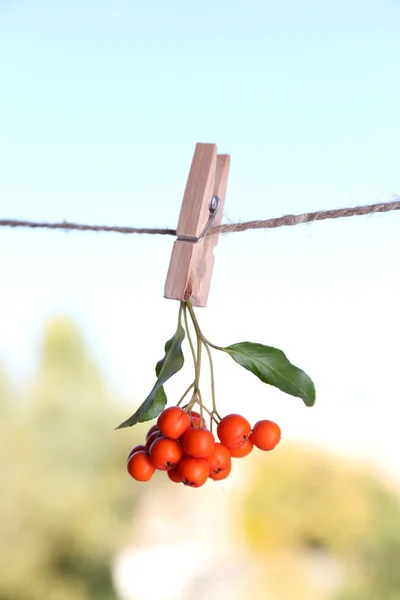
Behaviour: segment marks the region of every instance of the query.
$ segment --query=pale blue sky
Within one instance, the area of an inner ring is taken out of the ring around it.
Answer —
[[[233,155],[225,218],[242,220],[389,200],[399,192],[400,1],[341,1],[153,2],[115,1],[57,2],[0,0],[0,217],[65,220],[141,226],[175,226],[195,142],[216,142],[220,150]],[[400,213],[384,215],[220,238],[209,306],[200,315],[218,343],[250,338],[282,348],[317,380],[318,406],[309,412],[298,401],[273,395],[269,409],[280,418],[291,435],[335,444],[338,426],[346,449],[365,454],[378,418],[389,428],[398,394],[399,285]],[[0,231],[1,278],[0,315],[0,361],[21,379],[32,371],[38,336],[44,321],[61,311],[77,318],[116,390],[137,402],[149,386],[154,364],[175,322],[176,303],[161,298],[173,239],[34,231]],[[241,381],[247,393],[265,394],[265,389],[222,364],[231,396]],[[383,461],[393,456],[395,439],[386,430],[382,438]],[[249,402],[249,409],[258,418],[261,410]],[[365,426],[354,438],[360,416]],[[149,341],[140,347],[148,323]],[[383,411],[374,413],[377,397]]]

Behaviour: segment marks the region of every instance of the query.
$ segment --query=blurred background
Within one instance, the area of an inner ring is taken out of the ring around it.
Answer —
[[[207,338],[220,345],[249,340],[279,347],[315,380],[318,403],[312,408],[263,384],[223,356],[215,356],[218,405],[221,413],[240,411],[252,422],[265,417],[279,422],[283,440],[273,453],[256,452],[236,462],[230,479],[194,490],[173,484],[160,472],[147,485],[134,482],[126,472],[126,453],[145,436],[146,425],[119,431],[113,429],[132,413],[153,386],[154,368],[176,324],[178,303],[162,298],[173,238],[17,229],[0,231],[0,600],[201,600],[253,598],[259,600],[396,600],[400,597],[400,534],[398,414],[400,213],[391,213],[309,225],[220,236],[208,307],[197,312]],[[399,44],[400,4],[394,0],[317,2],[301,0],[202,3],[114,0],[56,3],[45,0],[0,0],[0,218],[86,222],[113,225],[175,227],[195,142],[213,142],[232,158],[224,220],[231,222],[392,200],[400,191],[398,155]],[[165,386],[171,404],[187,387],[190,365]],[[203,393],[209,401],[206,376]]]

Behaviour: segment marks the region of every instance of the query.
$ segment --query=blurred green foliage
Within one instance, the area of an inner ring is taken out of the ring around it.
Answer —
[[[314,449],[282,447],[277,450],[273,457],[263,456],[259,463],[255,473],[253,483],[246,498],[244,515],[245,525],[249,540],[254,547],[264,551],[270,548],[295,549],[320,548],[329,552],[356,556],[364,542],[371,518],[373,509],[369,487],[370,479],[357,468]]]
[[[0,600],[111,600],[115,598],[111,576],[111,564],[115,555],[132,537],[132,517],[143,488],[128,478],[125,469],[128,449],[142,438],[146,426],[116,432],[114,428],[127,412],[110,393],[97,366],[91,358],[79,331],[71,321],[60,318],[50,323],[44,332],[36,373],[27,389],[17,389],[0,367]],[[400,600],[400,510],[398,496],[375,476],[348,462],[325,454],[319,448],[289,447],[282,445],[273,454],[251,454],[254,475],[244,494],[243,503],[237,503],[248,544],[262,564],[261,572],[273,598],[314,600],[328,597],[306,579],[307,564],[299,556],[324,555],[350,567],[349,574],[341,583],[342,591],[328,596],[337,600]],[[252,597],[265,600],[264,586],[257,584]],[[174,486],[164,490],[173,495]]]
[[[107,600],[115,598],[111,578],[111,561],[115,553],[128,538],[127,532],[140,488],[127,478],[125,469],[127,452],[135,442],[137,431],[122,435],[113,429],[126,411],[111,397],[98,369],[89,355],[79,330],[67,319],[61,318],[51,322],[44,333],[37,372],[30,387],[23,392],[14,389],[4,373],[0,372],[0,413],[1,417],[0,458],[1,485],[0,504],[0,600],[81,600],[92,598]]]
[[[400,600],[400,509],[397,497],[386,490],[376,488],[371,490],[371,498],[375,506],[374,519],[365,537],[365,543],[357,562],[358,570],[358,578],[345,587],[344,591],[340,593],[337,600]]]
[[[342,588],[336,600],[400,600],[400,506],[398,492],[392,489],[375,474],[341,459],[329,455],[318,449],[291,446],[278,449],[273,458],[265,457],[258,462],[251,484],[245,494],[242,517],[247,544],[260,556],[268,557],[273,553],[303,555],[325,556],[342,567]],[[293,597],[302,598],[306,588],[306,582],[302,591],[299,580]],[[314,597],[308,589],[303,597]],[[286,566],[286,580],[292,576]]]

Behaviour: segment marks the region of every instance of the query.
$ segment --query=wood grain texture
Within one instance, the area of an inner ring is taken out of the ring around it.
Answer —
[[[215,259],[214,254],[214,248],[218,243],[219,235],[215,233],[211,235],[207,235],[203,242],[199,243],[199,252],[196,265],[196,273],[194,277],[194,285],[192,301],[193,305],[202,307],[206,306],[210,289],[211,282]],[[220,207],[213,224],[213,227],[220,225],[223,214],[227,187],[230,163],[230,155],[218,155],[215,180],[214,184],[213,195],[219,196],[220,200]]]
[[[213,226],[219,225],[223,214],[230,160],[229,156],[225,155],[217,156],[217,149],[215,144],[197,144],[191,166],[183,200],[177,228],[177,236],[199,236],[207,223],[209,216],[209,204],[213,195],[219,195],[221,202]],[[186,301],[190,298],[194,306],[205,307],[207,302],[214,262],[214,248],[218,241],[218,235],[207,236],[202,242],[194,243],[176,240],[174,244],[167,276],[164,295],[167,298]]]

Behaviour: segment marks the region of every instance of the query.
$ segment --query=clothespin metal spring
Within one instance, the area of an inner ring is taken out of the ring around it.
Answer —
[[[214,221],[220,207],[220,198],[217,196],[213,196],[210,202],[209,207],[210,214],[209,219],[203,231],[199,237],[191,236],[178,236],[177,239],[179,241],[184,241],[192,243],[198,243],[203,240],[210,229]]]

